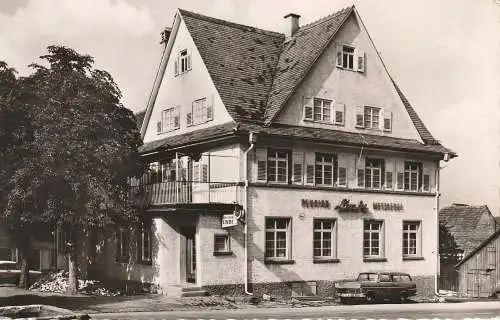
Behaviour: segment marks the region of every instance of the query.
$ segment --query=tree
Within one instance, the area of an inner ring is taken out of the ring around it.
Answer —
[[[458,246],[453,235],[449,232],[448,228],[444,222],[439,222],[439,242],[440,264],[443,265],[453,265],[457,264],[460,260],[463,252]]]
[[[17,208],[28,203],[32,209],[22,217],[29,222],[41,222],[56,226],[66,232],[69,240],[69,293],[76,293],[78,287],[77,272],[78,233],[106,227],[110,223],[130,224],[135,222],[136,214],[128,198],[129,191],[128,178],[141,175],[143,168],[137,150],[142,143],[135,123],[134,114],[120,103],[121,93],[109,72],[93,68],[94,59],[63,46],[48,46],[48,54],[40,57],[44,64],[31,64],[34,72],[22,80],[22,90],[32,95],[29,104],[29,123],[32,129],[29,146],[30,157],[26,157],[24,166],[13,175],[17,188],[10,188],[9,196],[14,199],[12,207]]]

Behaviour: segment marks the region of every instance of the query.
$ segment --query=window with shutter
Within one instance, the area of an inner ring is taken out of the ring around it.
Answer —
[[[162,112],[162,122],[163,128],[162,132],[166,132],[174,130],[179,128],[180,125],[179,122],[180,107],[174,107],[167,109]]]
[[[388,189],[392,189],[393,187],[393,177],[392,172],[388,171],[386,173],[385,188]]]
[[[427,191],[426,192],[430,191],[430,175],[426,174],[425,174],[423,176],[423,191]]]
[[[355,49],[356,48],[344,45],[342,47],[342,68],[352,70],[354,70],[354,53]]]
[[[341,187],[346,187],[347,185],[347,169],[344,167],[339,167],[338,170],[338,186]]]
[[[356,127],[359,128],[363,128],[364,126],[364,107],[359,106],[357,107],[356,108]]]
[[[303,100],[304,106],[303,115],[303,119],[306,120],[313,120],[313,114],[314,110],[313,103],[313,99],[310,97],[304,97]]]
[[[180,50],[179,57],[180,68],[179,72],[182,73],[184,73],[190,70],[191,69],[190,64],[190,53],[189,55],[186,49],[185,49],[181,51]]]
[[[344,125],[345,117],[345,104],[341,103],[336,103],[335,108],[334,123],[337,125]]]
[[[422,164],[418,162],[404,161],[404,190],[415,191],[419,191],[422,185]]]
[[[372,188],[379,189],[383,185],[384,167],[384,159],[379,159],[367,158],[365,162],[365,188]]]
[[[305,183],[308,185],[314,185],[315,179],[315,153],[313,152],[306,152],[305,155],[305,164],[306,176]]]
[[[364,72],[365,68],[365,54],[364,52],[360,50],[356,50],[357,62],[357,71],[360,72]]]
[[[282,149],[268,149],[267,156],[267,172],[268,176],[267,178],[268,182],[288,183],[289,179],[288,180],[289,162],[289,157],[290,151]]]
[[[392,130],[392,112],[390,111],[384,111],[383,124],[383,130],[389,132]]]
[[[342,46],[337,46],[337,51],[336,62],[336,66],[338,67],[342,67]]]
[[[206,164],[202,164],[201,169],[201,182],[208,182],[208,165]]]
[[[293,165],[292,182],[295,184],[303,184],[303,178],[304,174],[303,170],[304,154],[303,152],[294,152],[292,156]]]
[[[255,181],[260,182],[267,182],[267,149],[265,148],[256,148],[255,157]]]

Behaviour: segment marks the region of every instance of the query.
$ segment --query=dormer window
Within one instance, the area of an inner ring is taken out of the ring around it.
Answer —
[[[190,52],[186,49],[180,51],[175,62],[174,63],[174,71],[175,75],[177,75],[185,73],[191,70],[191,56]]]

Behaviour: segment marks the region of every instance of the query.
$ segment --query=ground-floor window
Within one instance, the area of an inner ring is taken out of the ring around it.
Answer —
[[[421,225],[421,221],[403,221],[403,241],[402,245],[403,251],[403,257],[412,257],[421,256]]]
[[[314,219],[313,224],[313,255],[314,259],[331,259],[336,258],[336,238],[335,219]]]
[[[231,252],[229,235],[225,234],[215,234],[214,237],[214,255],[230,253]]]
[[[266,228],[265,243],[265,259],[290,259],[290,248],[291,230],[290,232],[291,218],[266,218],[266,222],[265,224]]]
[[[365,258],[378,258],[383,257],[384,248],[383,235],[383,221],[369,220],[364,220],[363,254]]]
[[[139,260],[144,263],[151,263],[152,241],[151,221],[144,221],[141,225],[138,234],[137,250]]]
[[[129,248],[130,244],[130,230],[123,228],[121,228],[116,231],[116,237],[115,242],[116,246],[115,255],[115,260],[117,261],[121,261],[128,260],[130,256],[130,252]]]

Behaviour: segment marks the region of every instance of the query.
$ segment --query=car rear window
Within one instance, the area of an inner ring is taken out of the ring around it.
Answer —
[[[411,280],[410,276],[406,275],[393,275],[393,281],[396,282],[411,282]]]

